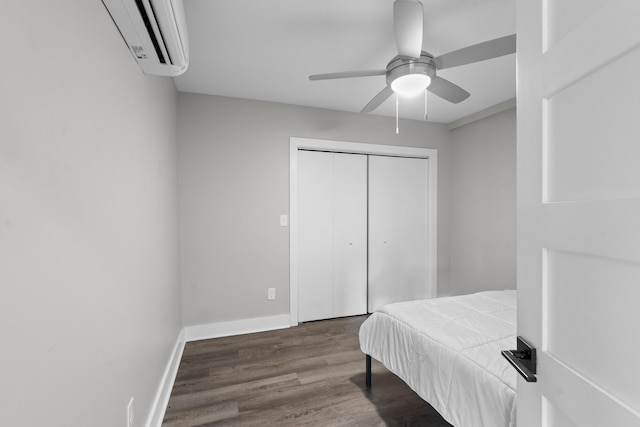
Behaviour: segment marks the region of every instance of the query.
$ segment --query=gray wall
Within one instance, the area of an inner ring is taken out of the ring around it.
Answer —
[[[516,114],[514,108],[455,129],[451,131],[452,157],[451,207],[451,294],[456,295],[495,289],[515,289],[516,285],[516,229],[515,225],[516,213]]]
[[[179,126],[179,190],[183,318],[184,326],[283,314],[289,313],[289,228],[279,227],[279,215],[289,213],[289,140],[291,136],[438,149],[439,187],[438,210],[438,293],[448,295],[449,176],[451,159],[448,130],[445,125],[405,120],[400,122],[400,135],[395,135],[395,119],[382,117],[212,96],[180,93],[178,106]],[[267,287],[276,287],[278,298],[274,301],[266,301]]]
[[[53,2],[4,1],[0,21],[0,43],[3,60],[0,105],[0,329],[2,338],[0,392],[0,424],[8,426],[124,426],[128,399],[135,396],[136,427],[143,425],[180,328],[180,311],[177,260],[177,204],[176,91],[172,79],[145,77],[133,60],[101,1],[62,0]]]

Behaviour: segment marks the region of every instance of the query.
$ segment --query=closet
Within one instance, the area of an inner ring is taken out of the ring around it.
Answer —
[[[297,152],[298,226],[298,313],[300,322],[368,313],[390,302],[427,298],[428,200],[428,188],[429,164],[427,159],[301,150]]]

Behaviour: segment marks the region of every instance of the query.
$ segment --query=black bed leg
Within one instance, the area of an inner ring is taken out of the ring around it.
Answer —
[[[371,357],[370,355],[366,355],[366,386],[367,388],[371,388]]]

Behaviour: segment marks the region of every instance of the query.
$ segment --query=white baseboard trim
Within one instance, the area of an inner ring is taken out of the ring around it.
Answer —
[[[184,329],[182,329],[179,334],[168,362],[166,366],[158,389],[145,425],[147,427],[161,427],[174,383],[185,345]]]
[[[149,414],[147,418],[146,427],[161,427],[182,356],[186,342],[228,336],[288,328],[290,327],[290,314],[247,319],[200,325],[189,326],[182,329],[179,334],[169,360],[166,366]]]
[[[290,328],[290,315],[287,314],[272,316],[238,320],[200,325],[188,326],[183,329],[185,341],[194,341],[213,338],[236,335],[280,329]]]

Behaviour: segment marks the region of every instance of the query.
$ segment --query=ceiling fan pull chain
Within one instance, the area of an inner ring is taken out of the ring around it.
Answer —
[[[427,121],[428,119],[427,93],[427,89],[425,87],[424,96],[424,120]]]
[[[399,122],[398,118],[399,112],[399,96],[396,92],[396,134],[399,134]]]

